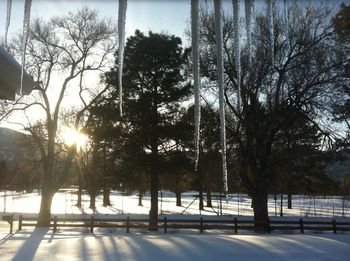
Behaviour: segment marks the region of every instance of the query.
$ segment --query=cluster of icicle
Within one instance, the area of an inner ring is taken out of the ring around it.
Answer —
[[[123,108],[122,104],[123,90],[122,86],[123,62],[124,55],[125,41],[125,26],[126,16],[127,4],[127,0],[119,0],[118,17],[118,74],[119,94],[119,98],[120,114],[122,117],[123,113]]]
[[[200,137],[200,116],[201,118],[200,111],[200,72],[199,49],[199,0],[191,0],[191,24],[192,58],[193,68],[194,90],[195,106],[194,110],[195,132],[195,172],[198,168],[199,156],[200,149],[199,147]]]
[[[12,0],[7,0],[7,12],[5,28],[5,32],[4,45],[6,49],[7,47],[7,42],[8,32],[10,24],[11,16]]]
[[[222,157],[223,180],[225,194],[228,190],[226,154],[226,144],[224,90],[224,84],[223,43],[223,33],[221,12],[222,6],[221,0],[213,0],[214,4],[216,45],[219,97],[220,129]],[[199,0],[191,0],[191,14],[192,48],[193,70],[195,103],[195,111],[194,115],[195,121],[195,171],[198,167],[199,155],[200,129],[200,79],[199,56]],[[120,114],[122,116],[123,112],[122,107],[122,81],[123,63],[125,43],[125,27],[127,4],[127,0],[119,0],[118,21],[118,74]],[[240,55],[239,32],[239,0],[232,0],[233,7],[234,27],[234,42],[235,64],[237,75],[237,87],[238,99],[237,106],[239,111],[240,107],[241,77]],[[20,94],[22,91],[23,79],[26,49],[28,37],[30,20],[31,0],[25,0],[25,6],[23,24],[23,41],[22,60],[21,83]],[[251,65],[251,27],[253,0],[245,0],[245,15],[247,39],[248,64]],[[267,12],[271,49],[271,59],[272,67],[274,64],[274,33],[273,14],[273,0],[267,0]],[[5,47],[7,47],[7,39],[11,16],[12,0],[7,0],[7,12],[5,28]],[[285,24],[286,42],[289,47],[288,20],[288,0],[284,0],[284,12]]]
[[[22,46],[23,44],[22,51],[22,63],[21,74],[21,78],[20,95],[22,95],[23,85],[23,81],[25,62],[25,57],[27,45],[29,31],[30,21],[31,4],[32,0],[25,0],[24,14],[23,25],[23,39]]]
[[[223,56],[223,33],[221,11],[222,5],[221,0],[213,0],[214,4],[215,26],[216,48],[218,77],[219,97],[220,129],[222,157],[223,180],[224,186],[224,191],[227,196],[228,190],[226,154],[225,109],[224,98],[224,79],[223,75],[224,71]],[[239,35],[239,0],[232,0],[233,7],[234,29],[234,51],[235,67],[237,74],[237,105],[238,111],[240,110],[241,78],[240,50]],[[253,4],[253,0],[245,0],[245,16],[247,40],[248,66],[251,66],[251,25]],[[195,13],[199,9],[194,10],[194,3],[198,1],[192,0],[192,33],[193,59],[193,71],[195,79],[200,76],[197,74],[199,70],[197,66],[198,45],[196,41],[198,42],[197,35],[194,35],[197,24],[193,24],[194,22],[197,23],[197,17]],[[271,51],[271,63],[274,67],[274,32],[273,9],[273,0],[267,0],[267,12]],[[200,115],[199,106],[199,86],[197,86],[195,81],[195,109],[198,106],[197,112],[195,114],[195,133],[196,155],[195,168],[198,164],[198,150],[197,152],[199,141],[199,119]],[[286,38],[287,44],[289,44],[288,25],[288,7],[287,0],[284,0],[285,24]]]

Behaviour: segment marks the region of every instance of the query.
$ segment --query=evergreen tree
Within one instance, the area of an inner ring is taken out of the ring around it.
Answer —
[[[149,229],[153,230],[157,230],[159,176],[161,167],[161,161],[164,154],[171,141],[171,136],[169,132],[174,124],[174,118],[180,107],[182,101],[189,95],[190,85],[185,76],[185,65],[189,51],[185,50],[181,47],[181,39],[177,37],[164,34],[160,34],[149,32],[148,37],[137,30],[134,36],[128,38],[125,49],[123,86],[124,104],[123,116],[116,120],[122,123],[126,128],[125,136],[127,145],[133,145],[139,153],[143,155],[148,168],[144,169],[148,172],[150,178],[151,192],[151,206],[149,218]],[[107,83],[117,86],[117,68],[115,68],[105,76]],[[117,100],[118,94],[114,92],[110,101]],[[141,163],[133,160],[133,164],[137,165]]]
[[[335,30],[337,43],[338,47],[338,61],[342,69],[343,73],[343,81],[338,84],[338,88],[336,89],[338,96],[334,103],[334,115],[336,121],[344,123],[347,128],[347,134],[345,138],[339,142],[341,149],[350,149],[350,5],[342,3],[339,11],[333,19],[333,25]]]

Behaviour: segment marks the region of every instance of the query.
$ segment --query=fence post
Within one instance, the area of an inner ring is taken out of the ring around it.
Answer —
[[[21,215],[19,215],[19,217],[18,230],[21,231],[22,230],[22,226],[23,216]]]
[[[332,222],[333,233],[336,234],[337,232],[336,224],[336,220],[333,219]]]
[[[234,231],[236,235],[238,232],[237,219],[235,216],[234,221]]]
[[[268,217],[267,222],[267,229],[268,231],[266,232],[271,233],[271,229],[270,220]]]
[[[90,232],[93,233],[94,225],[94,216],[91,216],[90,227]]]
[[[54,221],[53,232],[55,233],[57,230],[57,216],[54,216]]]
[[[300,222],[300,231],[303,235],[304,232],[304,228],[303,219],[300,219],[299,224]]]
[[[203,233],[203,217],[201,217],[200,220],[200,233]]]
[[[10,224],[10,234],[12,234],[13,230],[13,224],[14,218],[13,214],[11,214],[9,222]]]
[[[167,217],[164,217],[164,233],[167,233]]]
[[[126,225],[126,231],[128,234],[130,230],[129,225],[130,227],[130,218],[131,217],[127,216]]]

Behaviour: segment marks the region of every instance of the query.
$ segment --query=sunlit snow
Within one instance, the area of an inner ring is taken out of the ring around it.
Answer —
[[[87,228],[64,228],[55,233],[47,229],[36,229],[29,227],[18,232],[16,220],[13,235],[8,234],[9,228],[8,224],[0,221],[0,236],[1,260],[137,260],[328,260],[347,260],[350,253],[350,233],[334,235],[330,232],[317,233],[307,232],[302,235],[297,232],[291,232],[285,233],[277,232],[261,235],[250,232],[241,232],[234,236],[232,231],[206,231],[202,234],[197,230],[169,230],[167,235],[162,232],[150,232],[146,230],[132,229],[129,235],[123,228],[113,229],[95,229],[94,234],[90,234]],[[324,197],[293,196],[293,210],[286,209],[286,197],[284,201],[284,210],[285,216],[312,216],[314,211],[321,216],[329,216],[338,215],[339,220],[350,220],[349,202],[345,201],[345,218],[342,217],[343,201],[341,197]],[[96,215],[126,217],[148,217],[150,197],[147,193],[144,198],[142,207],[137,206],[138,200],[137,194],[126,195],[114,190],[111,195],[111,207],[102,207],[102,195],[97,196],[97,204]],[[176,207],[175,194],[168,192],[163,192],[159,204],[161,213],[170,217],[198,218],[198,200],[193,202],[195,192],[183,193],[182,207]],[[54,197],[52,208],[53,214],[73,214],[92,215],[92,210],[88,208],[89,200],[88,196],[84,193],[82,209],[75,207],[77,188],[61,189]],[[6,209],[7,213],[15,212],[15,217],[20,213],[27,215],[35,213],[39,210],[40,196],[36,191],[32,193],[19,193],[7,192],[6,201],[7,205]],[[231,215],[252,215],[251,202],[247,195],[241,194],[231,194],[228,203],[222,201],[224,218],[233,218]],[[205,207],[202,216],[210,215],[215,217],[220,204],[217,200],[213,200],[213,209]],[[274,197],[269,197],[269,211],[272,218],[275,213]],[[0,192],[0,208],[3,208],[4,194]],[[192,203],[184,216],[179,214]],[[246,218],[239,216],[240,219]]]
[[[283,213],[284,217],[331,217],[350,218],[350,201],[339,196],[317,196],[293,195],[292,200],[292,209],[287,209],[287,195],[284,195],[283,202]],[[198,192],[190,192],[182,193],[182,206],[176,206],[176,201],[175,194],[170,192],[159,192],[159,208],[160,214],[172,214],[179,215],[185,210],[184,214],[199,215],[199,214],[216,216],[220,211],[220,202],[214,193],[212,201],[213,208],[205,207],[203,211],[199,212],[199,200],[194,197],[198,196]],[[112,191],[110,198],[113,206],[107,207],[103,207],[102,194],[99,194],[96,199],[96,209],[95,214],[108,215],[118,215],[123,213],[123,215],[148,215],[150,208],[150,196],[147,192],[143,199],[143,206],[138,206],[138,195],[135,193],[127,194],[120,191]],[[0,193],[0,211],[4,212],[4,204],[6,201],[6,213],[13,213],[35,214],[39,212],[41,194],[36,191],[31,193],[24,193],[7,191],[4,199],[5,191]],[[94,213],[89,207],[89,197],[85,192],[82,197],[82,208],[76,207],[78,188],[71,188],[69,189],[62,189],[53,197],[52,214],[84,214],[89,215]],[[228,194],[228,201],[222,201],[222,214],[227,216],[252,216],[251,199],[245,194]],[[268,202],[269,213],[271,217],[279,216],[280,212],[280,197],[275,197],[270,194]]]

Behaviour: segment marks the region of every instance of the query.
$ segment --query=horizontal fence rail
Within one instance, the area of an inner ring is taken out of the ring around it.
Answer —
[[[202,217],[198,219],[180,219],[163,217],[163,219],[158,219],[158,229],[162,229],[166,234],[169,229],[187,229],[198,230],[202,233],[206,230],[225,230],[231,231],[236,234],[242,230],[249,230],[254,231],[254,220],[240,220],[236,218],[224,220],[212,219],[203,219]],[[145,229],[149,228],[149,219],[137,219],[128,217],[124,218],[97,218],[93,216],[86,218],[69,218],[67,217],[59,218],[55,215],[50,221],[50,227],[52,227],[55,233],[59,228],[72,227],[77,227],[89,228],[90,232],[93,233],[95,228],[124,228],[128,234],[131,229]],[[300,233],[304,233],[304,231],[332,231],[333,233],[350,231],[350,222],[332,220],[326,221],[312,221],[300,219],[298,220],[269,220],[267,225],[268,231],[266,232],[277,231],[299,231]],[[25,217],[20,214],[18,221],[18,230],[22,230],[23,227],[36,226],[37,218],[31,217]],[[12,234],[13,220],[13,215],[12,219],[11,232]]]

